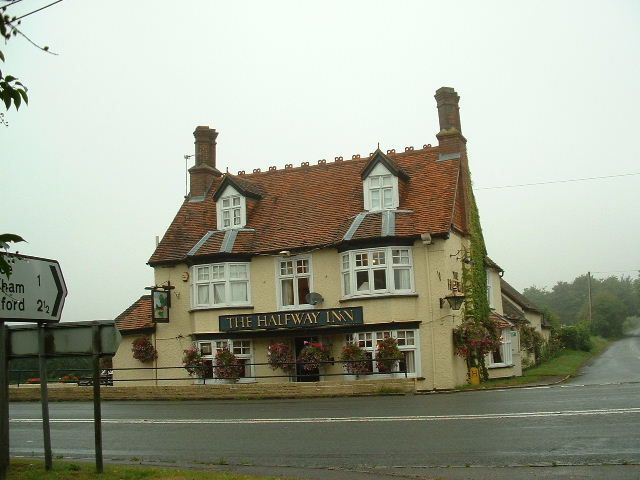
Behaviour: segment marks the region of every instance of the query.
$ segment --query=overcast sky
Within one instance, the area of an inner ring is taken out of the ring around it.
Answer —
[[[505,278],[517,288],[551,286],[591,270],[599,273],[640,269],[640,220],[638,196],[640,175],[516,188],[482,188],[640,172],[638,135],[640,104],[640,1],[445,2],[427,1],[216,2],[100,1],[66,0],[24,19],[21,28],[35,42],[49,47],[57,56],[45,54],[18,37],[1,47],[7,59],[1,70],[18,77],[29,87],[29,107],[7,113],[8,128],[0,126],[2,165],[2,231],[21,234],[30,243],[18,245],[21,253],[59,259],[69,291],[62,320],[113,319],[154,282],[147,260],[181,204],[185,191],[185,154],[194,153],[192,130],[199,124],[218,129],[218,169],[233,172],[284,165],[371,152],[379,141],[382,149],[437,144],[438,120],[433,92],[441,86],[453,86],[461,96],[461,120],[489,255],[506,270]],[[18,16],[48,4],[51,0],[24,0],[8,10]]]

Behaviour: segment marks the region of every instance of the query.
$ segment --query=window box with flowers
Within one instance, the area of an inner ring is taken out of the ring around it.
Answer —
[[[143,363],[152,361],[158,358],[158,354],[149,337],[143,336],[145,337],[138,337],[133,341],[132,346],[133,357]]]

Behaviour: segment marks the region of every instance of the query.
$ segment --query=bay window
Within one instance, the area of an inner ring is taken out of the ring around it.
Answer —
[[[377,342],[389,337],[395,338],[399,349],[403,355],[403,359],[399,360],[394,370],[401,372],[403,375],[406,370],[408,376],[415,376],[417,372],[417,357],[418,341],[417,343],[418,332],[414,330],[389,330],[387,331],[354,333],[346,335],[346,343],[352,343],[357,345],[364,350],[367,360],[367,370],[369,373],[378,372],[375,357]]]
[[[202,376],[206,379],[216,379],[214,370],[215,362],[215,355],[226,347],[229,351],[235,355],[238,361],[243,367],[240,373],[240,382],[247,381],[253,381],[253,349],[251,340],[225,339],[226,340],[204,341],[198,342],[198,346],[203,359],[204,368]]]
[[[312,278],[311,271],[311,257],[294,257],[279,259],[277,263],[279,306],[282,308],[310,307],[307,301],[307,296],[311,290],[311,282]]]
[[[512,331],[509,329],[501,329],[500,346],[495,350],[488,354],[488,367],[501,367],[513,365],[512,352]]]
[[[217,307],[244,305],[248,305],[250,301],[249,274],[249,263],[220,263],[219,264],[199,265],[193,267],[193,283],[192,304],[194,308]]]
[[[389,247],[375,249],[351,251],[342,254],[341,267],[343,295],[346,297],[375,294],[383,294],[388,293],[392,294],[413,293],[413,270],[411,248]]]

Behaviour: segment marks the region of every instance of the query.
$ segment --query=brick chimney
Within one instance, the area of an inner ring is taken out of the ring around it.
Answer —
[[[205,195],[212,183],[214,178],[223,175],[216,169],[216,139],[219,133],[207,126],[197,126],[193,133],[195,140],[195,165],[189,169],[190,179],[190,197],[196,197]]]
[[[440,130],[437,136],[442,153],[461,153],[465,148],[466,140],[462,134],[459,109],[459,96],[452,87],[441,87],[436,92],[435,97],[437,104]]]

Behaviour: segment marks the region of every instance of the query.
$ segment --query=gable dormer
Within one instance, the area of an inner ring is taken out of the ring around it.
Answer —
[[[247,197],[259,200],[261,197],[254,185],[245,180],[242,180],[227,173],[214,194],[214,199],[216,202],[217,225],[219,230],[225,230],[243,228],[247,223]]]
[[[387,156],[378,148],[374,153],[362,172],[363,188],[364,210],[372,211],[393,210],[399,208],[399,179],[408,180],[408,175],[402,170]]]

